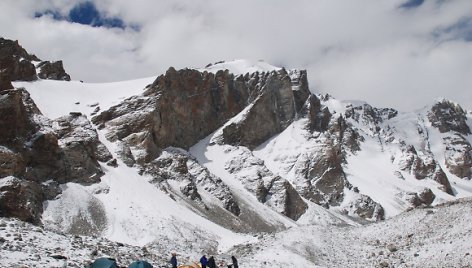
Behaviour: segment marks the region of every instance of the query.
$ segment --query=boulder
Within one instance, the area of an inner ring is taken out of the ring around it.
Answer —
[[[432,191],[428,188],[424,188],[424,189],[417,192],[411,192],[405,193],[405,198],[410,204],[412,209],[413,208],[414,208],[422,206],[427,206],[431,205],[435,198],[436,197]]]
[[[371,220],[376,221],[383,220],[385,216],[384,210],[382,206],[374,201],[368,196],[364,195],[359,195],[359,197],[350,202],[349,205],[355,216],[357,216],[363,219]]]
[[[39,224],[41,219],[43,196],[41,186],[34,182],[19,179],[11,176],[0,179],[0,217],[14,217],[27,222],[35,224]]]
[[[43,61],[36,66],[39,70],[38,77],[42,79],[60,80],[69,81],[71,80],[70,75],[65,72],[62,61],[57,61],[53,62],[47,61]]]

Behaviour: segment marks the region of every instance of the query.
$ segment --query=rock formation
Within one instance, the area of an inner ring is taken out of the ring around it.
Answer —
[[[42,202],[47,198],[53,198],[60,192],[57,186],[53,184],[39,185],[51,180],[60,183],[75,182],[85,184],[98,182],[103,173],[98,162],[106,162],[112,158],[105,146],[99,142],[97,134],[87,119],[83,116],[75,114],[59,118],[54,121],[44,118],[26,90],[22,89],[12,89],[0,91],[0,154],[1,158],[0,173],[0,178],[5,178],[5,185],[2,190],[3,198],[15,198],[17,194],[22,196],[18,203],[6,199],[2,211],[2,216],[14,216],[27,221],[38,223],[42,212]]]
[[[65,72],[62,61],[57,61],[53,62],[47,61],[43,61],[36,66],[39,70],[38,77],[42,79],[59,80],[71,81],[70,80],[70,75]]]
[[[436,103],[428,114],[428,118],[431,122],[434,127],[438,128],[441,133],[455,131],[461,134],[466,135],[471,134],[470,129],[466,122],[466,113],[461,106],[447,100],[443,100]]]
[[[36,80],[38,77],[42,79],[65,80],[70,82],[70,76],[65,71],[62,65],[62,61],[51,62],[47,61],[42,61],[34,55],[28,53],[24,48],[19,45],[18,41],[14,41],[2,38],[0,38],[0,91],[2,88],[6,89],[12,87],[8,87],[8,81],[29,81]],[[39,73],[37,73],[36,67],[40,69]]]
[[[8,176],[0,179],[0,217],[14,217],[24,221],[39,224],[42,211],[43,211],[43,194],[40,185],[34,182],[22,180],[12,176]]]

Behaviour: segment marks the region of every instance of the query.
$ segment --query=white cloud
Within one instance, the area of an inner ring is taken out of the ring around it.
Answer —
[[[344,1],[336,0],[263,1],[259,0],[224,1],[218,0],[160,0],[94,0],[98,9],[111,17],[118,16],[128,23],[140,25],[140,31],[96,28],[65,22],[58,22],[48,18],[32,19],[36,10],[57,9],[65,13],[78,1],[49,0],[45,1],[19,0],[8,0],[0,2],[0,9],[4,14],[0,19],[0,31],[4,37],[19,40],[27,50],[44,59],[63,59],[66,67],[73,79],[81,79],[89,81],[110,81],[157,75],[170,67],[200,67],[210,62],[240,58],[261,59],[273,64],[285,65],[290,68],[308,68],[312,89],[316,92],[329,93],[340,99],[363,99],[376,106],[383,106],[409,110],[421,107],[440,97],[446,97],[457,101],[467,108],[472,109],[472,79],[468,72],[472,58],[472,42],[450,38],[455,34],[445,33],[443,37],[432,34],[472,15],[472,2],[468,0],[444,1],[426,1],[421,7],[406,10],[397,8],[405,1],[395,0],[380,1],[376,0]]]

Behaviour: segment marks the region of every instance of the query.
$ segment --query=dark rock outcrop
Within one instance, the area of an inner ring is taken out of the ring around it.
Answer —
[[[26,167],[23,158],[20,154],[0,145],[0,178],[11,176],[19,177],[23,175]]]
[[[30,81],[35,80],[39,77],[43,79],[65,80],[70,82],[70,76],[63,70],[62,61],[51,62],[47,61],[42,61],[37,57],[28,53],[24,48],[19,45],[18,41],[14,41],[2,38],[0,38],[0,89],[12,88],[7,84],[11,81]],[[36,63],[41,69],[39,74],[36,73]]]
[[[385,216],[385,213],[383,207],[379,204],[374,201],[369,197],[365,195],[359,195],[361,196],[357,199],[356,199],[350,204],[350,208],[353,210],[354,214],[358,216],[363,219],[372,220],[376,221],[383,220]]]
[[[193,201],[199,206],[205,208],[207,206],[201,198],[200,191],[205,191],[219,200],[224,208],[236,216],[240,215],[240,208],[229,188],[218,178],[213,175],[206,169],[189,156],[187,152],[176,148],[167,148],[159,157],[143,166],[143,172],[153,177],[153,183],[168,192],[173,193],[173,195],[180,195]],[[171,187],[170,181],[178,181],[180,186],[177,190]]]
[[[40,61],[36,56],[28,54],[25,49],[20,46],[18,41],[14,41],[0,38],[0,69],[4,74],[8,76],[11,81],[20,80],[29,81],[37,79],[35,66],[31,61]]]
[[[414,208],[422,206],[427,206],[431,205],[435,198],[436,197],[429,187],[424,189],[416,193],[406,193],[406,197],[405,195],[406,200],[410,203],[411,207]]]
[[[453,131],[466,135],[471,134],[470,128],[467,124],[467,120],[466,113],[459,105],[454,103],[447,100],[443,100],[438,102],[433,106],[428,114],[428,118],[433,126],[439,129],[440,132],[443,133]]]
[[[34,182],[19,179],[12,176],[11,176],[0,179],[0,216],[5,217],[15,217],[21,220],[35,224],[39,224],[42,211],[43,194],[40,185]]]
[[[53,62],[47,61],[43,61],[36,66],[40,70],[38,74],[38,77],[42,79],[59,80],[71,81],[70,75],[65,72],[62,61],[57,61]]]
[[[310,95],[306,100],[306,109],[302,109],[302,114],[308,118],[309,122],[308,126],[311,132],[315,131],[319,132],[323,132],[328,130],[328,128],[332,115],[327,107],[323,107],[319,99],[314,95]]]
[[[405,159],[402,163],[400,168],[405,171],[411,172],[415,177],[415,178],[420,180],[432,175],[435,172],[437,164],[433,158],[425,156],[421,157],[418,154],[414,146],[407,146],[405,153]]]
[[[420,156],[417,152],[414,146],[407,146],[404,152],[404,157],[400,162],[400,167],[403,171],[407,171],[414,175],[416,179],[420,180],[428,178],[432,179],[442,185],[438,188],[449,194],[454,195],[449,181],[446,175],[440,166],[434,159],[431,155],[424,154]]]
[[[279,212],[288,217],[294,220],[298,220],[307,210],[308,206],[303,200],[299,194],[289,182],[279,176],[275,176],[265,184],[262,179],[256,190],[256,196],[261,203],[271,202],[275,196],[276,201],[273,205],[277,207],[282,206]]]
[[[362,123],[369,128],[372,133],[378,133],[382,129],[380,125],[381,123],[393,118],[398,115],[398,111],[390,108],[375,108],[368,104],[362,104],[364,105],[352,107],[352,105],[347,109],[345,114],[346,118],[350,118],[357,122],[361,122]]]
[[[277,72],[271,72],[266,79],[256,100],[252,102],[251,106],[239,121],[233,122],[223,128],[223,142],[227,144],[236,145],[241,145],[253,149],[274,135],[279,133],[292,123],[297,112],[295,104],[295,98],[293,93],[291,79],[284,69]],[[298,99],[301,99],[304,94],[298,93]],[[297,103],[300,107],[301,100]],[[298,87],[296,91],[302,91]]]
[[[0,91],[0,178],[5,178],[6,186],[2,188],[2,201],[2,216],[14,217],[37,224],[42,212],[42,201],[54,198],[61,192],[58,183],[75,182],[85,184],[98,182],[103,172],[97,161],[106,162],[112,158],[105,146],[99,142],[97,134],[85,116],[75,114],[59,118],[53,122],[42,115],[24,88]],[[18,204],[13,204],[13,198],[18,198]]]
[[[98,162],[104,163],[112,159],[112,156],[106,147],[99,141],[97,133],[86,117],[80,114],[71,113],[70,115],[64,116],[54,120],[54,132],[58,139],[58,143],[61,151],[61,164],[63,167],[63,174],[58,174],[57,179],[60,182],[76,182],[86,184],[99,182],[103,172]]]
[[[472,179],[472,146],[466,138],[460,134],[456,133],[449,136],[442,138],[446,146],[445,155],[445,163],[448,170],[453,174],[460,178],[467,179]]]
[[[0,145],[8,145],[8,147],[15,150],[19,150],[31,136],[39,130],[39,126],[33,121],[33,116],[41,113],[30,97],[28,92],[23,89],[18,90],[8,90],[0,92]]]
[[[296,221],[300,216],[304,214],[308,207],[301,197],[297,190],[285,179],[272,173],[264,164],[264,161],[254,156],[248,148],[242,147],[233,147],[227,150],[234,150],[234,157],[229,160],[225,163],[225,168],[232,176],[240,181],[249,192],[255,195],[258,201],[272,208],[276,211],[289,217]]]
[[[60,174],[64,171],[64,167],[61,162],[61,150],[58,144],[57,136],[51,132],[38,131],[31,137],[30,142],[31,146],[27,147],[25,151],[24,156],[27,162],[27,171],[25,176],[28,180],[40,182],[44,182],[51,179],[56,179],[60,178]]]
[[[433,175],[432,174],[432,179],[440,184],[440,185],[439,189],[451,195],[454,195],[451,185],[446,175],[443,170],[439,167],[435,170],[435,171]]]
[[[291,79],[292,91],[293,91],[295,111],[298,113],[299,112],[303,109],[307,100],[309,96],[315,96],[310,93],[308,82],[306,70],[293,70],[289,72],[289,75]]]
[[[11,84],[11,80],[9,76],[4,70],[0,70],[0,91],[11,89],[13,88],[13,85]]]

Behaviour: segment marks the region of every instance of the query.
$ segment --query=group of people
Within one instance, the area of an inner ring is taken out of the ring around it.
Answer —
[[[213,256],[210,256],[207,260],[206,255],[203,255],[200,259],[199,261],[201,265],[202,268],[239,268],[238,263],[238,262],[235,256],[231,256],[231,259],[232,263],[225,266],[225,262],[221,260],[217,267],[216,261]],[[171,256],[170,262],[172,266],[172,268],[177,268],[177,262],[176,253],[172,253],[172,258]]]

